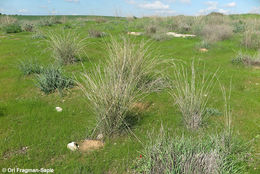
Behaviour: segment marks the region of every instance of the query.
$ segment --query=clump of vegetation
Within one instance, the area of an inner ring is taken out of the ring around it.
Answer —
[[[143,42],[136,44],[132,41],[130,39],[122,38],[123,43],[121,43],[112,38],[111,43],[107,44],[108,52],[108,57],[106,63],[102,68],[98,67],[91,73],[84,73],[82,76],[83,83],[78,83],[84,93],[86,98],[90,101],[97,120],[97,124],[94,134],[101,133],[105,136],[109,137],[129,128],[129,125],[126,120],[129,115],[132,104],[140,100],[146,94],[152,91],[156,91],[160,89],[161,78],[155,70],[159,63],[158,60],[154,59],[150,51],[149,52],[147,43]]]
[[[250,30],[246,30],[243,35],[242,41],[242,45],[243,45],[247,48],[255,49],[259,49],[260,47],[260,31],[259,31],[252,29],[248,29]]]
[[[219,41],[225,40],[231,38],[233,34],[233,30],[232,26],[225,24],[217,25],[212,24],[208,25],[204,25],[206,26],[203,28],[202,36],[204,40],[210,43],[213,43]]]
[[[234,27],[233,32],[235,33],[239,33],[244,32],[246,28],[246,24],[241,20],[238,21],[233,24]]]
[[[62,22],[62,20],[60,20],[56,17],[52,17],[54,16],[50,17],[44,17],[40,19],[39,24],[41,26],[51,26],[55,24],[61,24]]]
[[[46,39],[47,38],[43,33],[41,30],[37,30],[33,32],[35,33],[32,34],[32,39]]]
[[[70,88],[74,86],[74,81],[70,78],[64,75],[64,73],[60,67],[52,65],[49,66],[43,69],[42,70],[40,74],[36,75],[36,87],[37,85],[40,89],[42,91],[46,94],[49,94],[55,92],[57,89],[61,94],[62,92],[62,90],[66,88]]]
[[[85,47],[85,42],[84,44],[85,39],[81,39],[79,34],[75,33],[76,32],[70,31],[67,32],[63,30],[59,32],[50,32],[48,35],[48,39],[45,40],[48,42],[50,50],[52,50],[53,56],[55,60],[59,63],[64,64],[70,64],[75,62],[78,61],[79,58],[78,58],[83,51]]]
[[[4,16],[0,16],[0,26],[3,27],[7,25],[9,25],[13,24],[17,22],[17,19],[11,16],[5,15]]]
[[[31,22],[23,22],[22,25],[22,30],[28,32],[33,32],[34,28],[34,24]]]
[[[183,119],[185,126],[189,129],[198,129],[201,125],[205,119],[205,110],[208,102],[209,96],[211,91],[214,86],[216,80],[215,78],[217,71],[212,75],[206,75],[205,69],[202,70],[202,76],[197,72],[195,68],[194,62],[193,60],[191,67],[191,72],[186,68],[183,67],[183,65],[174,66],[172,84],[172,88],[170,92],[171,95],[174,99],[178,107],[182,114]]]
[[[39,74],[43,71],[43,67],[35,60],[34,59],[30,59],[25,61],[20,61],[18,65],[19,70],[25,75],[35,74]]]
[[[149,25],[151,26],[147,26],[146,29],[146,33],[149,34],[155,34],[157,31],[158,30],[156,26],[154,25]]]
[[[236,56],[236,57],[232,59],[232,63],[235,64],[241,64],[249,66],[260,66],[260,53],[254,55],[254,56],[242,53],[243,52],[239,52]]]
[[[22,28],[21,27],[18,23],[13,23],[15,24],[10,24],[3,27],[5,28],[3,28],[6,33],[17,33],[22,32]]]
[[[89,31],[88,29],[88,33],[90,37],[95,38],[100,38],[105,36],[107,34],[104,32],[102,32],[98,30],[93,29],[90,29]]]
[[[134,172],[139,173],[149,173],[153,174],[160,173],[164,174],[169,173],[177,173],[192,174],[199,173],[203,174],[216,173],[244,173],[247,166],[247,158],[248,146],[236,138],[228,135],[224,133],[222,135],[207,137],[205,138],[199,137],[199,140],[195,139],[191,137],[186,137],[171,136],[165,132],[163,128],[161,128],[159,135],[155,136],[156,135],[149,134],[149,144],[147,144],[141,154],[140,158],[136,160],[134,167]],[[156,139],[153,137],[158,137]]]
[[[219,109],[211,108],[206,108],[205,110],[205,114],[209,116],[219,116],[223,114],[223,113],[218,110]]]
[[[209,49],[211,45],[211,44],[204,40],[200,42],[197,46],[200,48],[204,48]]]

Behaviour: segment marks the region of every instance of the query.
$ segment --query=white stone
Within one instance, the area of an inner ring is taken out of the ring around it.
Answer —
[[[97,140],[99,140],[103,139],[103,134],[99,134],[97,137]]]
[[[166,35],[176,37],[185,37],[183,38],[188,37],[194,37],[197,35],[187,34],[180,34],[173,32],[167,32]]]
[[[67,147],[69,149],[72,151],[74,151],[78,150],[78,146],[77,143],[73,142],[72,142],[68,144]]]
[[[57,107],[55,108],[57,112],[62,112],[62,108],[61,107]]]

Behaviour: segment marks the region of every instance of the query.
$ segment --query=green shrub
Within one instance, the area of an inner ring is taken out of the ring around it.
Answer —
[[[36,78],[36,84],[40,89],[42,91],[46,94],[48,94],[56,91],[57,89],[61,94],[62,92],[62,90],[66,88],[70,88],[74,86],[74,81],[66,76],[64,74],[61,68],[57,66],[52,65],[48,67],[43,69],[41,73],[42,74],[37,75]]]
[[[161,78],[155,70],[159,63],[158,59],[153,58],[152,54],[149,52],[147,43],[143,42],[136,44],[132,41],[130,39],[122,38],[122,43],[112,38],[112,42],[107,44],[108,52],[108,56],[105,63],[102,68],[98,67],[90,73],[84,73],[81,78],[83,83],[78,83],[92,107],[97,121],[97,125],[94,133],[97,134],[102,133],[104,136],[109,137],[126,130],[128,130],[129,125],[127,124],[126,120],[129,115],[132,104],[138,101],[146,94],[152,91],[156,91],[160,89]]]
[[[171,136],[168,134],[161,128],[159,135],[155,135],[149,134],[149,142],[141,153],[141,155],[135,162],[133,167],[134,173],[164,174],[173,173],[194,174],[201,173],[199,174],[232,173],[244,173],[247,166],[248,166],[247,161],[248,145],[236,138],[224,134],[208,137],[199,137],[199,140],[191,137],[185,137]]]
[[[206,108],[205,110],[205,114],[209,116],[219,116],[223,114],[223,113],[218,110],[219,109],[211,108]]]
[[[239,20],[239,21],[234,23],[233,25],[234,27],[233,32],[236,33],[240,33],[245,31],[246,27],[246,25],[243,21]]]
[[[52,52],[53,54],[53,58],[59,63],[64,64],[68,64],[76,62],[78,59],[78,58],[83,51],[85,47],[85,42],[84,44],[85,39],[81,39],[79,35],[75,32],[73,31],[69,31],[67,32],[63,30],[59,32],[50,32],[48,35],[48,39],[46,39],[47,42],[49,46],[49,48]]]
[[[20,62],[18,65],[19,70],[25,75],[36,74],[40,74],[43,70],[43,68],[36,60],[30,59],[31,60],[21,61]]]
[[[14,24],[7,25],[4,27],[4,31],[7,33],[17,33],[22,32],[22,28],[21,27],[18,23],[14,23]]]

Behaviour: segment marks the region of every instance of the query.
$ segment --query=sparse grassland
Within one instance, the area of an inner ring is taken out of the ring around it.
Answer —
[[[196,17],[188,16],[130,18],[90,16],[0,16],[0,168],[53,168],[56,173],[165,173],[169,172],[192,173],[259,173],[260,133],[260,72],[258,64],[259,34],[259,15],[224,15],[214,14]],[[65,147],[70,141],[82,141],[87,138],[95,138],[101,132],[105,138],[103,148],[89,153],[71,152]],[[182,34],[195,34],[196,37],[179,38],[166,36],[166,32],[174,32]],[[232,95],[227,97],[225,89],[229,89],[232,80]],[[141,32],[141,35],[128,35],[127,32]],[[63,112],[56,112],[55,107],[61,107]],[[101,33],[107,33],[106,37],[98,38]],[[208,52],[201,52],[199,48],[207,48]],[[147,136],[147,132],[153,132],[152,137]],[[161,123],[165,131],[160,133]],[[217,79],[213,76],[218,68]],[[11,33],[6,30],[10,26],[16,26],[10,28]],[[235,64],[245,64],[250,66],[239,66]],[[241,142],[247,142],[245,147]],[[85,61],[76,61],[81,58]],[[230,118],[232,113],[232,123]]]

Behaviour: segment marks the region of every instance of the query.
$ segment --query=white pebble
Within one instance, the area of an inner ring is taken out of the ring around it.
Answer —
[[[62,108],[61,107],[57,107],[55,108],[57,112],[62,112]]]
[[[78,147],[77,143],[73,142],[72,142],[68,144],[67,147],[69,149],[72,151],[76,151],[78,148]]]
[[[103,134],[99,134],[97,137],[98,141],[99,140],[103,139]]]

